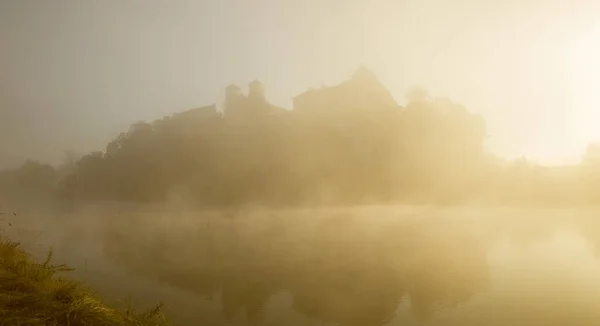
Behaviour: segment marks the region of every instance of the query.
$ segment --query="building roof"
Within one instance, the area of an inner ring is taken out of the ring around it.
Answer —
[[[363,65],[361,65],[351,76],[349,79],[337,85],[329,87],[324,87],[320,89],[310,89],[294,97],[296,99],[322,92],[328,92],[334,90],[339,91],[345,88],[352,89],[353,94],[357,90],[367,92],[380,99],[380,104],[384,104],[387,106],[400,108],[390,92],[379,80],[376,75]]]
[[[188,119],[199,118],[217,114],[216,106],[217,105],[213,104],[212,105],[196,108],[173,114],[173,118],[180,119]]]

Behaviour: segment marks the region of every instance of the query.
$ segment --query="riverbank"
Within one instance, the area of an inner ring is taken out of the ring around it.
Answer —
[[[38,262],[20,248],[18,244],[0,236],[0,325],[24,325],[33,326],[60,325],[81,326],[85,325],[118,326],[124,325],[147,326],[165,326],[169,324],[160,311],[159,306],[145,313],[140,313],[130,309],[121,310],[105,304],[81,283],[66,278],[62,274],[71,270],[65,265],[53,265],[51,261],[52,255],[51,251],[44,262]]]

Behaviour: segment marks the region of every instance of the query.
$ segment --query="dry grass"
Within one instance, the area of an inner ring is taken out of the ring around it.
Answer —
[[[48,258],[42,263],[37,262],[20,248],[19,244],[0,237],[0,325],[21,325],[25,326],[52,325],[60,326],[67,325],[72,326],[95,325],[117,325],[148,326],[169,325],[160,311],[160,306],[145,313],[138,313],[132,309],[120,310],[109,306],[103,303],[79,283],[56,274],[72,270],[64,265],[51,265],[52,252],[48,253]]]

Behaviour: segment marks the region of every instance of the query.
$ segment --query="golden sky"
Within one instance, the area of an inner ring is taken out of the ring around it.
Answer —
[[[291,107],[291,97],[311,86],[336,84],[346,78],[362,63],[373,70],[402,104],[405,91],[413,85],[425,86],[435,95],[447,96],[482,114],[488,124],[488,149],[509,159],[523,155],[542,163],[553,164],[577,162],[588,141],[600,140],[600,94],[596,89],[600,83],[600,1],[566,0],[524,1],[451,0],[308,0],[302,1],[280,0],[88,0],[1,0],[0,9],[0,158],[4,162],[15,162],[27,156],[57,162],[68,149],[84,151],[101,148],[115,135],[137,120],[152,120],[177,111],[221,101],[224,86],[232,82],[244,85],[256,78],[263,80],[271,101],[286,107]]]

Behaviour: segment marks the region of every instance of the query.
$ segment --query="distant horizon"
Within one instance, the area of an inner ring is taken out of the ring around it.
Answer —
[[[595,58],[600,56],[600,2],[587,0],[468,1],[453,3],[441,0],[305,1],[180,0],[167,3],[157,0],[93,0],[84,2],[73,0],[5,0],[0,3],[0,66],[3,72],[0,76],[0,166],[15,165],[27,158],[58,163],[67,149],[82,152],[99,149],[133,122],[151,120],[180,111],[221,101],[223,88],[232,82],[242,86],[257,78],[267,86],[267,95],[274,104],[290,109],[292,96],[312,87],[340,83],[362,63],[375,73],[400,104],[406,90],[414,86],[426,87],[435,96],[447,97],[484,117],[490,137],[485,144],[491,153],[509,159],[525,156],[542,164],[553,165],[578,162],[588,143],[600,140],[600,129],[593,123],[600,120],[600,97],[593,87],[600,83],[600,66]]]
[[[149,123],[170,116],[199,108],[215,106],[218,111],[223,111],[224,86],[223,89],[223,96],[211,103],[207,102],[203,104],[201,103],[183,108],[174,110],[170,113],[167,113],[146,119],[136,119],[132,120],[128,123],[126,128],[109,137],[103,147],[95,148],[91,147],[86,149],[65,149],[62,153],[76,153],[79,155],[85,155],[95,151],[105,151],[108,142],[118,136],[119,132],[126,132],[128,127],[138,122],[145,122]],[[556,161],[551,160],[547,162],[538,160],[525,154],[516,154],[510,158],[494,152],[485,144],[486,150],[492,155],[503,161],[512,162],[521,159],[525,159],[528,163],[549,167],[564,167],[575,166],[579,164],[584,153],[583,150],[580,155],[575,155]],[[296,96],[312,89],[319,89],[339,85],[349,78],[347,77],[337,83],[325,84],[323,83],[319,86],[310,86],[299,92],[291,95],[286,103],[277,103],[270,98],[268,92],[268,85],[265,85],[267,89],[267,100],[271,101],[275,104],[289,111],[293,110],[292,99]],[[0,170],[15,168],[29,160],[37,161],[41,163],[49,164],[56,167],[65,162],[64,159],[54,160],[45,160],[41,158],[31,157],[27,157],[15,163],[4,167],[0,163]],[[248,94],[248,85],[254,81],[261,81],[257,78],[251,79],[246,83],[231,83],[227,85],[238,85],[244,94]],[[407,88],[401,98],[404,101],[399,101],[392,90],[389,90],[397,103],[403,108],[407,105],[404,97],[406,93],[411,88]],[[361,67],[365,67],[370,70],[369,67],[363,64],[357,64],[355,71]],[[468,112],[474,111],[467,107]],[[411,87],[420,87],[420,85],[415,85]],[[485,116],[481,114],[486,122]],[[432,98],[437,97],[432,94]],[[489,134],[488,138],[493,136]],[[593,144],[593,141],[588,144]]]

